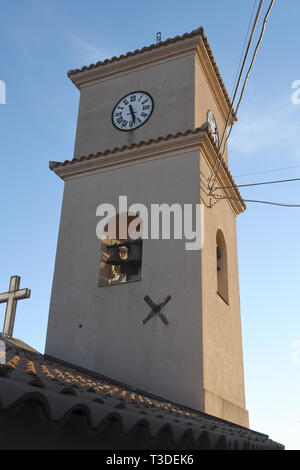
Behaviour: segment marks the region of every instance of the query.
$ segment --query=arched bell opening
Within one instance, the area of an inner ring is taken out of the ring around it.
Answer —
[[[227,255],[227,251],[225,239],[222,231],[218,229],[216,239],[216,251],[217,273],[217,292],[224,301],[229,304],[228,279],[228,270]]]

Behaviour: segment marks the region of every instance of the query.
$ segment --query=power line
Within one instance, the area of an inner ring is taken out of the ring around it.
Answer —
[[[247,40],[248,38],[251,25],[255,10],[257,4],[257,0],[255,0],[254,3],[247,31],[245,38],[244,43],[237,70],[235,78],[234,83],[231,94],[232,97],[233,95],[238,77],[240,68],[245,51],[246,47]]]
[[[287,167],[277,168],[268,170],[264,170],[259,172],[256,172],[245,174],[234,176],[234,180],[235,179],[248,176],[252,176],[261,174],[270,173],[274,172],[287,170],[291,169],[300,168],[300,165],[294,165],[296,166],[291,166]]]
[[[266,26],[267,21],[273,7],[275,0],[271,0],[270,4],[264,19],[261,31],[252,59],[247,73],[244,82],[243,87],[240,94],[240,98],[236,107],[235,112],[237,114],[239,107],[243,97],[244,91],[245,91],[248,80],[249,77],[260,45],[262,41]],[[230,129],[225,141],[223,151],[219,159],[217,168],[211,188],[212,189],[213,189],[221,163],[226,148],[226,144],[231,134],[233,126],[233,122],[232,121]]]
[[[208,179],[205,175],[201,169],[200,168],[200,172],[205,180],[208,181]],[[201,180],[201,175],[200,178]]]
[[[234,94],[232,98],[231,104],[226,121],[220,143],[219,143],[217,155],[213,166],[209,180],[211,181],[218,159],[222,145],[226,132],[230,117],[232,118],[232,126],[234,119],[232,113],[234,107],[234,103],[236,98],[243,73],[245,67],[249,52],[252,42],[254,34],[261,10],[263,4],[263,0],[260,1],[257,12],[255,18],[248,44],[240,71],[235,89]],[[211,184],[208,184],[208,188],[209,186]]]
[[[296,208],[300,208],[300,204],[294,204],[275,202],[271,201],[257,200],[250,200],[236,197],[226,196],[217,195],[212,193],[207,193],[205,189],[201,185],[201,178],[200,181],[200,186],[202,190],[206,195],[215,199],[215,203],[212,205],[207,205],[202,197],[202,199],[206,207],[210,208],[214,205],[221,200],[229,199],[238,201],[243,202],[256,203],[283,207]],[[255,186],[261,184],[269,184],[285,182],[294,181],[299,181],[300,178],[296,178],[296,179],[276,181],[268,182],[256,183],[249,185],[241,185],[236,187],[249,186]],[[227,189],[234,188],[234,186],[229,186],[225,187],[221,187],[215,188],[215,190],[220,189]]]
[[[287,179],[283,180],[279,180],[263,182],[259,182],[247,184],[236,185],[226,186],[216,187],[211,191],[223,189],[228,189],[236,187],[247,187],[263,185],[274,184],[291,182],[300,181],[300,176],[299,178]]]
[[[234,200],[242,202],[257,203],[271,205],[284,207],[299,208],[300,208],[300,204],[292,204],[275,202],[271,201],[255,200],[249,200],[236,197],[225,196],[223,197],[218,197],[214,195],[212,195],[215,199],[220,200],[227,199]]]
[[[242,100],[245,89],[256,57],[258,50],[263,38],[267,22],[275,1],[276,0],[271,0],[270,4],[264,19],[261,31],[250,65],[244,81],[243,87],[240,94],[240,98],[238,102],[237,106],[235,110],[236,115]],[[234,124],[232,121],[229,132],[225,140],[222,155],[218,151],[217,157],[218,163],[216,171],[214,177],[213,182],[210,188],[212,190],[214,186],[222,160],[226,148],[226,144],[229,138],[232,131],[233,125]]]

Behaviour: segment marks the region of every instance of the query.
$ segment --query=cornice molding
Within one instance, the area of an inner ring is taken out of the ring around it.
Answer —
[[[226,122],[231,105],[231,103],[229,107],[228,101],[224,94],[224,90],[220,84],[220,80],[216,72],[204,42],[202,38],[198,43],[195,52],[195,59],[199,64],[208,82],[209,86],[219,108],[223,118],[225,122]],[[227,125],[231,124],[232,120],[237,121],[237,118],[233,110],[231,112],[232,119],[230,119]]]
[[[194,151],[198,151],[202,153],[208,164],[210,170],[212,170],[217,153],[217,148],[206,123],[201,127],[195,130],[188,130],[183,133],[180,132],[175,135],[169,135],[165,137],[161,137],[119,148],[109,149],[103,152],[86,156],[78,157],[62,162],[49,162],[49,168],[65,181],[88,175],[92,173],[110,170],[121,166],[139,163],[143,161],[164,158],[172,158],[182,154]],[[222,189],[224,195],[238,199],[227,199],[229,203],[236,215],[244,211],[246,207],[230,173],[224,160],[222,160],[218,173],[217,182],[218,186],[232,186],[232,188]]]
[[[145,141],[129,146],[124,146],[120,148],[108,149],[108,150],[87,156],[73,158],[71,161],[67,160],[63,162],[50,162],[48,167],[64,180],[88,174],[92,172],[105,170],[142,161],[142,160],[169,157],[195,150],[200,150],[202,140],[204,133],[201,127],[195,131],[190,130],[183,133],[179,133]]]
[[[170,61],[184,55],[193,54],[198,58],[208,79],[210,85],[215,95],[223,116],[227,115],[231,106],[230,99],[206,36],[202,27],[191,32],[171,38],[159,43],[150,45],[126,54],[85,66],[80,69],[70,70],[67,75],[79,90],[98,82],[109,79],[115,76],[119,76],[130,73],[138,69],[140,70],[164,61]],[[232,112],[233,118],[236,119],[234,112]]]
[[[78,72],[74,75],[69,75],[69,77],[76,87],[80,90],[85,87],[114,77],[134,72],[134,71],[149,67],[162,62],[174,60],[174,59],[184,55],[193,54],[196,49],[199,42],[199,37],[198,37],[179,42],[172,43],[160,49],[152,49],[139,54],[126,57],[126,60],[118,60],[105,63],[100,67],[95,67],[91,69],[86,69]]]

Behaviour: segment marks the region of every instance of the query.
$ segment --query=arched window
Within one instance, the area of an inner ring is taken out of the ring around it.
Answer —
[[[228,275],[227,252],[225,239],[222,231],[218,229],[216,239],[216,247],[217,269],[217,292],[221,297],[227,304],[229,303],[228,284]]]
[[[121,214],[117,214],[114,219],[109,221],[105,229],[105,233],[109,223],[115,224],[116,232],[115,238],[111,238],[104,236],[101,241],[101,250],[100,273],[99,286],[104,286],[124,283],[141,279],[142,252],[141,223],[136,223],[139,214],[132,215],[127,214],[125,232],[123,235],[120,229],[121,218]],[[133,230],[130,224],[135,221]],[[121,219],[123,224],[124,218]]]

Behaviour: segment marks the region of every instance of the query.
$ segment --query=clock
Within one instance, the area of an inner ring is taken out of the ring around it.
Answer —
[[[115,106],[112,113],[112,123],[118,130],[125,131],[131,131],[136,129],[145,124],[152,114],[154,107],[154,102],[152,98],[148,93],[141,91],[136,91],[128,94],[121,99],[119,101]]]
[[[218,129],[215,118],[212,112],[212,111],[209,110],[207,113],[207,119],[209,126],[209,128],[212,134],[217,147],[219,147],[219,136]]]

